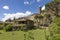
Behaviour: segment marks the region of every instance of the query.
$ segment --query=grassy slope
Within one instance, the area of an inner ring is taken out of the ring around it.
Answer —
[[[26,35],[26,39],[29,40],[28,36],[31,35],[32,35],[33,38],[34,36],[34,40],[45,40],[45,34],[44,30],[38,29],[36,30],[31,30],[27,32],[20,31],[8,32],[2,32],[2,34],[0,34],[0,40],[24,40],[24,32]],[[32,34],[29,34],[30,31]],[[30,38],[30,40],[31,40],[31,39]]]

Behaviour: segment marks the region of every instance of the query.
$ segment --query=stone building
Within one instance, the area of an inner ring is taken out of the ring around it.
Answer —
[[[12,30],[19,30],[23,28],[24,29],[33,29],[34,27],[34,22],[31,20],[27,18],[17,18],[19,19],[15,19],[13,20],[9,19],[4,22],[0,22],[0,24],[6,26],[10,24],[12,24]]]
[[[13,28],[17,29],[21,29],[22,26],[24,28],[27,29],[25,28],[30,29],[34,28],[34,26],[38,26],[38,23],[40,26],[40,27],[44,26],[45,28],[45,26],[50,24],[51,23],[49,19],[48,21],[48,18],[44,15],[47,14],[51,15],[50,19],[51,17],[53,21],[54,17],[55,19],[56,14],[60,15],[60,3],[57,4],[53,3],[55,4],[47,5],[46,3],[45,7],[46,6],[45,10],[41,10],[41,7],[38,8],[38,13],[33,14],[28,17],[24,18],[22,18],[11,20],[10,19],[6,20],[7,21],[3,23],[8,24],[10,23],[13,24]],[[37,19],[35,19],[35,15],[36,17],[38,15],[42,15],[44,17],[41,19],[39,19],[39,24],[37,21]]]
[[[33,29],[34,27],[34,22],[31,20],[24,18],[20,18],[22,19],[18,19],[14,20],[13,27],[15,29],[22,29],[20,28],[29,29]]]

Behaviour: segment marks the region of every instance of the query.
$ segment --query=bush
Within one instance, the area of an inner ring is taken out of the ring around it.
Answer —
[[[55,40],[60,40],[60,17],[58,18],[59,17],[55,18],[55,19],[52,24],[51,23],[49,27],[50,35],[50,39]]]
[[[2,30],[3,29],[3,25],[0,24],[0,30]]]
[[[12,31],[12,26],[13,25],[9,24],[5,27],[4,26],[5,31]]]
[[[4,27],[0,26],[0,30],[4,29],[2,28]]]
[[[55,34],[52,38],[52,40],[60,40],[60,34]]]
[[[1,35],[3,33],[1,32],[0,32]]]
[[[28,31],[26,27],[25,26],[21,26],[21,31],[26,31],[24,32]]]

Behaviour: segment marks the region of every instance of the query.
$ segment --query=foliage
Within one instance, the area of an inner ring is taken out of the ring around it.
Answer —
[[[9,24],[3,28],[7,31],[12,31],[12,24]]]
[[[47,5],[51,5],[51,4],[60,2],[60,0],[54,0],[49,3],[47,3]]]
[[[52,39],[53,40],[60,40],[60,34],[55,34]]]
[[[50,14],[46,14],[44,15],[46,18],[50,18],[52,16]]]
[[[37,15],[36,14],[35,19],[40,19],[44,17],[41,15]]]
[[[27,31],[26,27],[25,26],[21,26],[21,31]]]
[[[60,2],[60,0],[53,0],[56,2]]]
[[[58,26],[58,25],[54,23],[55,24],[51,24],[50,26],[50,30],[53,34],[57,34],[56,33],[60,34],[60,26]]]
[[[0,30],[3,30],[4,26],[5,28],[5,23],[1,23],[0,26]]]
[[[50,39],[55,40],[60,40],[59,36],[60,38],[60,17],[56,17],[58,18],[55,18],[54,22],[49,26],[50,36],[51,37],[53,37]]]
[[[16,31],[8,32],[4,32],[1,34],[0,35],[0,40],[24,40],[25,38],[24,39],[25,36],[24,35],[26,34],[26,40],[28,40],[28,36],[32,35],[30,36],[34,37],[34,40],[45,40],[45,36],[44,29],[37,29],[35,30],[30,30],[26,32],[22,31]],[[14,35],[11,34],[14,33]],[[31,34],[29,33],[32,32]],[[33,40],[32,38],[31,40]],[[29,36],[29,38],[30,38],[30,37]]]
[[[51,1],[51,2],[46,4],[46,9],[48,10],[56,16],[59,16],[59,11],[58,13],[59,9],[58,7],[60,4],[60,0],[55,0]]]
[[[56,17],[54,20],[54,24],[55,22],[59,27],[60,25],[60,17]]]
[[[0,30],[2,30],[3,29],[3,25],[1,23],[0,25]]]
[[[38,23],[38,29],[40,25],[40,20],[43,19],[43,16],[39,14],[34,17],[35,18],[37,23]]]

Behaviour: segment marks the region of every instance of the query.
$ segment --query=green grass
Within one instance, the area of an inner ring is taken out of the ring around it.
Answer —
[[[5,32],[0,30],[1,33],[2,31],[2,34],[0,34],[0,40],[24,40],[24,34],[26,34],[26,40],[33,40],[28,36],[34,37],[34,40],[45,40],[45,32],[44,31],[46,30],[42,29],[39,29],[35,30],[31,30],[27,32],[21,31],[17,31],[9,32]],[[46,33],[48,34],[47,30]],[[31,32],[31,33],[30,34],[30,32]]]

